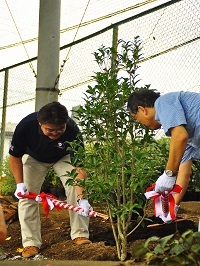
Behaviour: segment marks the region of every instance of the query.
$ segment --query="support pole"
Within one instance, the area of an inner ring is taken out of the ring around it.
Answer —
[[[61,0],[40,0],[39,27],[38,50],[37,73],[36,95],[36,99],[35,110],[38,111],[41,107],[50,102],[58,100],[58,95],[59,91],[58,86],[58,82],[55,86],[55,82],[58,76],[59,72],[59,61],[60,39],[60,14]]]
[[[2,116],[1,129],[1,146],[0,157],[0,161],[2,162],[4,155],[4,146],[5,138],[6,122],[6,114],[7,102],[8,86],[8,81],[9,71],[7,68],[5,71],[4,83],[4,87],[3,104]]]
[[[115,50],[116,51],[117,51],[118,41],[118,26],[115,26],[113,29],[113,35],[112,42],[112,46]],[[115,74],[115,66],[116,54],[113,54],[112,57],[111,65],[112,73]]]

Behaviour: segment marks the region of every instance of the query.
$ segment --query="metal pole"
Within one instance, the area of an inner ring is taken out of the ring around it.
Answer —
[[[113,35],[112,42],[112,46],[117,53],[118,39],[118,26],[115,26],[113,29]],[[116,56],[117,56],[115,52],[112,56],[111,67],[113,75],[114,73],[115,75],[115,64]]]
[[[0,157],[1,163],[4,157],[4,146],[5,136],[6,120],[6,114],[7,102],[8,86],[8,80],[9,70],[7,69],[5,70],[4,83],[4,87],[3,104],[2,116],[1,129],[1,148]]]
[[[38,50],[37,74],[36,95],[36,102],[35,106],[36,112],[44,105],[50,102],[58,100],[58,95],[59,91],[58,88],[58,84],[55,85],[55,80],[57,79],[59,72],[59,61],[60,39],[60,14],[61,0],[40,0],[39,27]]]

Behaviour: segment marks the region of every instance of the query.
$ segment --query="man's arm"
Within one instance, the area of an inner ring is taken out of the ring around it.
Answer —
[[[171,129],[171,137],[169,154],[168,161],[166,165],[166,170],[170,170],[175,173],[177,173],[179,169],[180,163],[187,145],[188,138],[188,134],[184,127],[185,126],[178,126]],[[176,181],[176,176],[168,176],[164,170],[164,173],[157,179],[155,189],[156,192],[161,192],[172,189]]]
[[[10,156],[10,169],[14,177],[16,184],[21,183],[23,183],[23,169],[22,158],[20,157],[15,157],[11,155]]]
[[[6,238],[7,232],[6,224],[5,222],[3,210],[1,204],[0,207],[0,244],[2,244]]]
[[[77,178],[77,180],[81,179],[85,179],[87,178],[87,174],[86,174],[85,170],[84,170],[80,168],[75,168],[77,172],[76,180]],[[77,200],[83,198],[83,194],[84,188],[80,186],[75,186],[76,191],[77,195]]]
[[[16,190],[14,194],[18,199],[19,199],[23,198],[19,195],[20,192],[23,196],[25,194],[29,194],[29,192],[27,190],[25,183],[23,181],[23,169],[22,158],[20,157],[15,157],[11,155],[10,156],[10,168],[15,180],[16,184]]]
[[[80,209],[79,214],[86,217],[88,217],[89,216],[88,211],[91,210],[92,210],[92,208],[90,204],[86,198],[87,197],[83,194],[84,192],[84,188],[80,186],[75,186],[76,191],[77,195],[77,200],[78,206],[84,210],[85,211],[81,211]],[[76,168],[77,174],[77,178],[76,176],[77,182],[81,179],[86,179],[87,177],[87,175],[84,169],[78,168]]]
[[[180,163],[186,148],[187,143],[188,139],[188,134],[184,126],[178,126],[171,129],[171,136],[169,154],[168,161],[166,165],[166,169],[169,170],[171,170],[176,173],[177,171],[178,173]]]

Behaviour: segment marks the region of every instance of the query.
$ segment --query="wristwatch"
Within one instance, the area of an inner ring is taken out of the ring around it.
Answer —
[[[165,170],[166,175],[170,177],[177,176],[178,173],[175,173],[171,170]]]

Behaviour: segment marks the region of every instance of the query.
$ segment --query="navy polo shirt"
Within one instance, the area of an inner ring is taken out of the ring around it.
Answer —
[[[56,162],[69,153],[73,157],[73,152],[65,150],[70,146],[67,142],[71,142],[74,140],[80,141],[80,134],[79,136],[80,131],[74,120],[70,118],[65,131],[58,139],[54,140],[51,139],[45,135],[43,133],[39,124],[37,120],[37,111],[23,118],[16,127],[14,133],[9,151],[9,154],[15,157],[21,157],[25,154],[28,154],[35,159],[41,162],[52,163]],[[83,139],[81,137],[81,143],[83,143]]]

